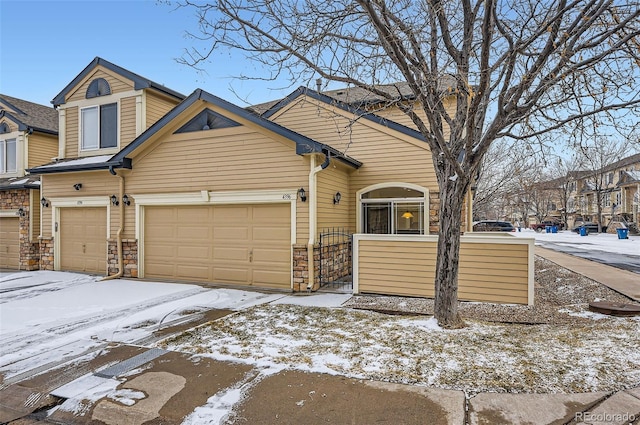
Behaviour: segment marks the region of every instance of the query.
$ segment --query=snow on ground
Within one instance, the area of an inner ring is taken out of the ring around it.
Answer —
[[[467,328],[445,332],[431,319],[385,315],[368,311],[269,304],[256,306],[190,331],[161,343],[163,348],[207,355],[219,360],[239,361],[262,367],[284,367],[307,371],[342,375],[351,377],[463,390],[471,394],[482,391],[503,392],[570,392],[611,391],[640,385],[640,319],[598,317],[584,325],[509,325],[469,321]]]
[[[96,277],[82,274],[44,271],[5,273],[0,277],[0,372],[7,378],[24,371],[82,354],[88,350],[96,349],[109,342],[133,343],[150,335],[165,323],[189,313],[210,309],[242,309],[256,304],[283,298],[285,294],[269,294],[229,289],[209,289],[194,285],[153,282],[137,280],[123,280],[101,281]]]
[[[572,306],[569,312],[585,318],[584,324],[520,325],[469,321],[467,328],[451,331],[442,329],[428,316],[393,316],[341,307],[350,296],[343,294],[302,294],[264,293],[193,285],[130,280],[99,281],[95,276],[71,273],[40,271],[0,274],[0,372],[6,380],[26,371],[72,359],[89,359],[110,342],[136,343],[164,325],[187,314],[212,308],[233,309],[235,313],[157,344],[168,349],[194,353],[194,361],[203,354],[221,360],[247,363],[260,369],[263,376],[287,368],[393,382],[461,389],[470,394],[481,391],[514,392],[564,392],[609,391],[640,385],[640,319],[602,317]],[[125,403],[134,403],[139,394],[118,390],[119,380],[96,380],[88,376],[87,381],[63,390],[69,392],[80,391],[82,395],[72,395],[62,408],[73,411],[89,408],[80,400],[107,397]],[[194,411],[185,423],[202,423],[203,417],[214,418],[213,423],[228,413],[244,391],[240,387],[226,389],[212,396],[206,405]],[[523,236],[548,237],[534,232],[522,232]]]
[[[624,254],[634,256],[640,256],[640,236],[629,235],[629,239],[618,239],[617,234],[599,233],[591,233],[587,236],[582,236],[569,230],[560,231],[556,233],[536,232],[530,229],[524,229],[520,232],[513,232],[509,234],[519,237],[524,237],[535,238],[537,246],[546,243],[553,243],[569,247],[595,251],[602,251],[610,253]]]

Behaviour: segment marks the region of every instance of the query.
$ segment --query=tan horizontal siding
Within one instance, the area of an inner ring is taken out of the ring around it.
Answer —
[[[328,168],[320,172],[317,176],[317,204],[318,230],[322,232],[322,229],[339,227],[354,230],[355,226],[355,222],[350,222],[350,210],[354,204],[354,198],[350,192],[349,187],[349,176],[347,171],[344,166],[332,163]],[[333,198],[338,191],[341,195],[341,201],[337,204],[333,204]]]
[[[129,97],[121,99],[119,112],[120,120],[118,124],[120,131],[120,149],[122,149],[132,142],[136,137],[136,97]]]
[[[393,181],[407,182],[424,186],[433,191],[437,191],[437,183],[430,152],[426,143],[379,125],[370,123],[363,119],[351,124],[350,120],[356,117],[337,115],[328,105],[318,104],[308,101],[299,101],[278,115],[274,121],[304,135],[327,144],[362,162],[363,166],[351,175],[350,189],[353,193],[369,185]]]
[[[58,155],[58,140],[57,136],[39,133],[34,133],[28,136],[28,152],[27,167],[30,168],[45,164],[51,162],[51,159]]]
[[[78,156],[79,142],[79,108],[77,107],[66,108],[65,117],[66,122],[65,147],[65,158],[74,158]]]
[[[30,191],[30,204],[31,216],[30,239],[32,241],[37,241],[40,234],[40,218],[41,212],[40,195],[40,191],[35,189]]]
[[[160,96],[152,91],[147,90],[145,96],[146,94],[146,127],[148,128],[156,122],[168,112],[176,105],[178,104],[178,101],[174,99],[170,99]]]
[[[231,131],[213,130],[167,136],[139,157],[134,157],[134,171],[127,180],[127,193],[138,194],[206,191],[256,191],[263,190],[308,188],[309,159],[296,155],[293,142],[285,143],[271,139],[258,132],[248,132],[243,128]],[[297,202],[297,243],[306,243],[308,239],[308,203]]]
[[[359,291],[363,293],[375,293],[395,295],[430,297],[434,297],[434,284],[437,249],[437,242],[423,240],[409,241],[364,239],[359,241],[357,255]],[[527,304],[529,287],[529,245],[526,241],[521,244],[515,243],[500,243],[500,241],[481,243],[463,241],[461,243],[459,270],[459,284],[458,295],[461,300]]]
[[[114,193],[117,197],[119,193],[119,179],[105,170],[103,171],[79,172],[55,174],[48,174],[42,175],[43,194],[47,199],[56,198],[69,198],[80,201],[87,197],[102,196],[106,199]],[[51,229],[53,205],[42,210],[43,221],[42,232],[43,237],[51,237],[52,227]],[[135,224],[133,207],[133,203],[132,206],[125,208],[127,220],[125,228],[126,232],[126,238],[133,238],[135,235]],[[111,207],[111,229],[112,233],[111,237],[114,237],[119,224],[118,209]],[[77,183],[82,183],[82,189],[77,191],[72,187]]]
[[[66,101],[69,102],[85,99],[87,89],[92,81],[97,78],[104,78],[109,84],[111,89],[111,93],[114,94],[126,91],[133,90],[134,88],[133,82],[124,78],[119,75],[107,70],[100,66],[97,66],[95,70],[88,75],[74,88],[72,88],[67,96]],[[99,103],[99,98],[97,98],[97,103]]]

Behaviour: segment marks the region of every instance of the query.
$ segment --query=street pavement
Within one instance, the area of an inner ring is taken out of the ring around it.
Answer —
[[[289,370],[269,371],[247,364],[223,361],[182,353],[123,344],[111,344],[89,361],[73,362],[6,386],[0,380],[0,423],[19,425],[42,423],[69,424],[149,425],[238,423],[243,424],[429,424],[480,425],[484,424],[537,425],[557,424],[582,425],[640,424],[640,387],[623,391],[568,394],[519,394],[497,393],[466,394],[460,391],[355,379],[340,376]],[[598,281],[636,299],[640,298],[640,280],[631,278],[624,271],[542,248],[536,247],[536,254]],[[91,398],[97,388],[118,388],[108,397]],[[210,320],[232,313],[226,310],[211,311],[204,320]],[[163,330],[162,338],[183,331],[184,326]],[[60,408],[72,402],[73,409]]]

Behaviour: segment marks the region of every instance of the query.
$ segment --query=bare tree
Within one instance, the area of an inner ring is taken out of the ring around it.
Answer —
[[[621,113],[638,113],[638,52],[634,43],[640,32],[640,0],[457,0],[281,0],[216,0],[206,4],[184,0],[177,0],[198,12],[199,33],[194,43],[207,43],[203,51],[200,45],[183,56],[186,63],[203,68],[213,53],[225,46],[246,52],[247,56],[269,67],[273,74],[257,78],[271,79],[287,74],[292,81],[311,81],[317,77],[366,89],[399,108],[409,116],[430,147],[439,185],[440,207],[440,224],[435,283],[435,315],[440,325],[450,328],[463,325],[458,310],[457,281],[463,201],[491,144],[497,139],[508,138],[548,143],[553,137],[544,137],[553,131],[580,125],[581,119],[605,113],[605,119],[616,120]],[[403,80],[411,88],[411,101],[397,93],[380,89],[377,84]],[[453,83],[443,89],[441,82],[445,76],[453,76]],[[420,110],[414,109],[415,101],[420,105]]]

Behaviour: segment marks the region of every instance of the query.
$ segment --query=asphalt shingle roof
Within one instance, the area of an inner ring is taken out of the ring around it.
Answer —
[[[58,113],[56,109],[6,95],[0,93],[0,112],[5,111],[12,116],[20,121],[27,126],[35,130],[58,134]]]

